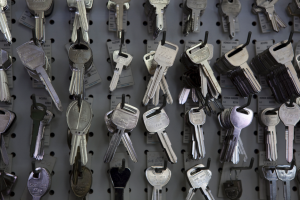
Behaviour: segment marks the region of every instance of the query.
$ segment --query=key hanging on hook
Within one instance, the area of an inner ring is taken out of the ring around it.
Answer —
[[[123,109],[125,105],[125,94],[122,94],[122,100],[121,105],[121,109]]]
[[[227,56],[230,57],[231,57],[243,50],[243,48],[244,48],[249,45],[251,38],[252,33],[251,30],[248,34],[247,40],[245,44],[240,47],[236,49]]]
[[[157,173],[161,173],[167,169],[168,161],[166,160],[164,160],[164,166],[161,168],[155,168],[155,172]]]
[[[232,167],[230,168],[230,172],[234,170],[240,170],[240,171],[244,170],[248,170],[252,169],[254,162],[254,158],[251,158],[250,165],[247,167]]]
[[[251,104],[252,99],[252,95],[251,93],[248,97],[248,100],[246,104],[242,106],[241,106],[235,110],[239,111],[237,112],[241,112],[248,113],[243,109],[247,107]]]
[[[166,40],[166,31],[163,31],[163,37],[162,35],[161,45],[164,45]]]
[[[289,45],[292,41],[293,36],[294,32],[293,29],[290,33],[288,41],[274,48],[274,51],[276,51],[280,49],[284,48]]]
[[[207,30],[205,33],[205,37],[203,42],[199,48],[201,49],[202,48],[206,46],[204,45],[206,45],[208,40],[208,36],[209,32]]]
[[[161,107],[151,114],[146,117],[149,118],[156,115],[161,113],[161,111],[165,106],[166,108],[166,103],[167,105],[166,100],[166,96],[164,93],[163,98],[163,103]]]
[[[40,171],[37,171],[36,168],[35,161],[32,161],[32,171],[34,174],[32,175],[36,178],[40,177],[39,176]]]
[[[122,30],[121,41],[119,52],[119,54],[118,55],[123,57],[128,58],[128,55],[122,53],[122,47],[124,43],[124,37],[125,33],[124,30]]]

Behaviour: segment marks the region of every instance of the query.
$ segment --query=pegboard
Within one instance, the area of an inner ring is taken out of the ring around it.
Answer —
[[[106,45],[107,41],[116,41],[116,32],[108,32],[108,22],[109,12],[106,7],[107,0],[94,1],[93,8],[89,15],[90,25],[89,35],[94,56],[94,64],[102,79],[101,83],[86,90],[86,95],[94,98],[93,108],[94,116],[90,130],[90,137],[87,149],[92,156],[93,184],[89,196],[89,200],[103,199],[110,200],[110,182],[107,172],[109,164],[103,164],[103,158],[109,142],[108,132],[103,119],[106,112],[110,111],[111,95],[129,95],[130,104],[139,108],[142,114],[147,110],[141,103],[149,78],[147,70],[142,59],[146,51],[147,41],[152,41],[152,36],[148,34],[147,25],[147,19],[144,13],[142,0],[132,0],[128,14],[127,28],[125,37],[127,52],[133,56],[131,67],[135,85],[115,90],[112,94],[108,91],[112,72]],[[168,105],[165,109],[170,119],[170,124],[167,131],[178,159],[178,164],[168,166],[172,172],[172,177],[165,189],[167,199],[185,199],[188,191],[184,168],[184,152],[189,151],[189,145],[183,143],[183,114],[186,106],[178,104],[178,96],[183,86],[181,79],[182,74],[185,70],[179,60],[184,48],[184,43],[188,41],[197,41],[204,38],[205,31],[209,31],[208,43],[214,44],[214,56],[211,62],[212,66],[220,55],[221,41],[230,41],[228,33],[224,33],[221,24],[222,20],[216,6],[219,0],[209,0],[206,11],[201,18],[202,25],[199,33],[192,33],[185,38],[182,33],[182,12],[181,5],[183,0],[172,0],[166,11],[167,33],[167,40],[179,46],[179,51],[174,65],[168,70],[167,79],[174,101],[173,105]],[[68,92],[71,74],[65,44],[69,42],[71,35],[69,26],[71,15],[68,9],[66,0],[55,0],[55,6],[52,15],[46,18],[46,39],[52,39],[52,83],[62,102],[64,109],[62,113],[53,108],[55,116],[51,123],[50,145],[45,150],[45,154],[49,154],[57,158],[53,171],[51,191],[48,200],[67,199],[69,195],[69,149],[67,143],[67,126],[65,114],[66,109],[71,101]],[[18,116],[17,120],[10,132],[15,136],[10,139],[8,151],[13,155],[12,170],[18,177],[18,181],[10,200],[19,200],[23,194],[31,168],[31,159],[29,155],[29,147],[31,127],[30,108],[32,103],[30,97],[34,93],[40,96],[49,96],[45,89],[35,89],[16,52],[16,48],[32,38],[31,30],[19,23],[19,19],[26,9],[26,0],[17,0],[11,8],[12,31],[13,39],[12,50],[15,61],[13,65],[14,87],[10,92],[15,97],[13,110]],[[242,6],[242,11],[239,16],[239,31],[234,39],[243,44],[246,40],[248,31],[252,31],[251,43],[247,48],[251,59],[255,54],[255,41],[273,40],[277,42],[287,39],[293,26],[293,19],[286,14],[286,7],[290,1],[282,0],[276,4],[276,12],[286,23],[288,27],[277,33],[272,32],[263,34],[260,28],[258,17],[251,13],[252,0],[241,0]],[[147,144],[147,136],[145,127],[141,116],[138,125],[131,134],[131,139],[139,159],[138,164],[129,161],[128,165],[132,172],[130,183],[130,199],[147,199],[147,183],[144,171],[147,167],[146,152],[162,151],[160,144]],[[209,186],[216,200],[222,199],[217,197],[221,167],[219,160],[219,154],[221,147],[219,139],[220,129],[216,115],[207,118],[204,128],[205,135],[206,155],[202,162],[206,163],[208,157],[212,159],[211,167],[212,177]],[[255,117],[251,125],[244,130],[241,135],[247,153],[249,158],[254,157],[255,161],[254,166],[258,167],[258,153],[264,150],[264,144],[257,143],[257,117]],[[240,174],[244,191],[241,199],[259,199],[259,179],[256,171],[253,169]],[[285,150],[284,127],[281,123],[277,128],[278,164],[286,164]],[[264,89],[252,102],[250,107],[256,114],[258,110],[258,96],[269,95],[269,89]],[[293,200],[298,199],[297,186],[296,181],[291,181],[291,195]],[[222,88],[222,96],[235,96],[238,92],[234,89]],[[278,199],[283,199],[283,190],[282,183],[278,181]],[[300,35],[295,33],[293,40],[295,45],[300,39]],[[295,143],[294,149],[300,152],[300,145]],[[245,103],[241,99],[240,104]]]

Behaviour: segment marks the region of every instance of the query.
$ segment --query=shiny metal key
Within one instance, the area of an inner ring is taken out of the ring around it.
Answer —
[[[271,200],[276,200],[277,198],[277,182],[278,178],[276,172],[276,170],[270,169],[264,166],[263,168],[262,166],[262,173],[265,179],[266,179],[267,186],[267,198]]]
[[[81,32],[83,40],[87,43],[88,43],[89,45],[90,41],[89,37],[88,32],[84,31],[81,27],[82,27],[81,23],[79,19],[80,18],[79,13],[80,12],[75,12],[74,20],[73,24],[73,28],[71,37],[71,41],[74,43],[76,42],[78,38],[77,31],[80,27],[81,28]]]
[[[0,101],[9,103],[11,102],[11,98],[8,84],[7,75],[5,71],[7,71],[12,65],[12,58],[7,51],[6,51],[2,49],[0,51]]]
[[[220,8],[225,18],[227,18],[227,19],[229,26],[229,35],[231,39],[235,37],[235,24],[237,16],[238,16],[242,9],[241,4],[239,0],[223,0],[220,6]]]
[[[291,188],[290,181],[294,180],[294,179],[296,175],[296,169],[297,171],[295,164],[291,170],[281,170],[276,168],[276,172],[278,179],[282,181],[283,183],[284,200],[291,200]],[[288,165],[277,165],[276,167],[286,168],[290,168],[290,166]]]
[[[203,14],[203,10],[205,10],[207,6],[207,0],[186,0],[186,7],[190,9],[191,9],[191,13],[192,27],[191,27],[193,32],[195,32],[199,30],[200,22],[200,17],[202,12]]]
[[[179,104],[185,104],[188,98],[189,94],[191,90],[192,89],[184,87],[181,91],[179,95]]]
[[[266,14],[267,12],[267,16],[269,20],[270,21],[271,21],[273,28],[273,30],[277,32],[279,31],[276,19],[274,15],[275,10],[274,6],[278,1],[279,0],[274,0],[270,1],[266,0],[256,0],[256,5],[261,8],[265,9]]]
[[[155,8],[156,18],[156,29],[160,30],[161,31],[163,30],[164,26],[163,16],[164,12],[164,9],[168,4],[169,6],[170,0],[148,0],[151,5]]]
[[[40,200],[49,190],[51,186],[51,176],[48,170],[44,168],[36,168],[36,171],[38,171],[38,177],[36,177],[34,176],[34,172],[31,172],[27,182],[27,187],[30,194],[33,198],[33,200]]]
[[[5,9],[6,11],[9,7],[7,1],[8,0],[1,0],[0,3],[0,29],[1,31],[4,35],[8,43],[11,44],[12,42],[12,36],[10,30],[8,26],[7,17],[6,19]]]

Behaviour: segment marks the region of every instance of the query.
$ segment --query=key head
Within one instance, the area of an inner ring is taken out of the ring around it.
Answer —
[[[154,133],[160,130],[167,128],[170,122],[170,121],[164,109],[162,109],[160,113],[156,115],[152,116],[148,118],[149,115],[153,113],[159,109],[159,107],[156,107],[144,113],[143,118],[144,123],[146,128],[148,132],[153,133]]]
[[[10,126],[11,122],[12,124],[11,119],[12,117],[10,111],[6,110],[8,109],[0,108],[0,132],[1,134],[5,133]]]
[[[200,10],[205,10],[207,6],[207,0],[187,0],[186,2],[186,6],[191,9]]]
[[[202,48],[200,50],[199,46],[200,47],[202,43],[199,44],[187,50],[186,49],[186,53],[190,59],[190,60],[196,64],[200,64],[204,61],[209,59],[211,54],[208,45],[206,45]]]
[[[47,169],[43,168],[38,168],[35,170],[39,171],[38,178],[36,178],[35,179],[34,174],[32,171],[28,179],[27,184],[28,190],[30,194],[34,197],[40,197],[40,198],[46,194],[50,188],[51,184],[51,176]]]
[[[129,168],[125,168],[122,172],[119,168],[111,168],[110,173],[110,175],[112,183],[115,188],[125,188],[130,178],[131,174],[131,172]]]
[[[155,170],[155,169],[160,168],[162,168],[162,166],[151,166],[153,167],[149,167],[146,171],[146,177],[149,183],[154,187],[164,187],[170,181],[171,177],[171,172],[168,167],[166,170],[162,170],[162,172],[161,173],[157,173]]]
[[[36,109],[33,104],[31,107],[31,114],[30,116],[33,120],[38,121],[42,121],[44,118],[46,114],[47,108],[46,106],[42,104],[36,103],[36,104],[38,108],[39,109]]]
[[[235,200],[240,198],[242,194],[243,190],[242,188],[242,184],[241,180],[232,180],[228,181],[227,180],[224,184],[223,182],[223,190],[226,197],[232,200]]]
[[[149,2],[152,6],[157,7],[161,6],[162,7],[164,8],[166,6],[170,3],[170,0],[149,0]]]
[[[171,67],[174,63],[178,50],[178,46],[177,46],[174,44],[170,43],[166,41],[164,45],[163,44],[162,46],[160,41],[159,44],[155,54],[154,59],[158,64],[159,65],[167,67]]]
[[[31,70],[35,70],[37,67],[44,66],[45,64],[45,53],[41,46],[37,46],[31,41],[22,45],[17,48],[17,52],[22,62],[22,64]]]
[[[212,176],[212,172],[209,170],[203,170],[199,171],[198,167],[205,167],[204,165],[200,164],[192,168],[187,171],[187,177],[192,188],[197,189],[195,188],[205,187],[208,185],[210,180],[211,180]]]
[[[189,119],[190,123],[194,125],[194,126],[197,125],[203,125],[205,123],[206,119],[206,115],[203,109],[199,110],[198,109],[200,108],[192,108],[189,112]]]
[[[278,1],[279,0],[271,0],[273,1],[265,0],[256,0],[256,5],[263,8],[268,8],[275,5]]]
[[[77,45],[79,44],[73,44],[69,49],[68,53],[69,59],[73,64],[85,64],[90,61],[90,60],[92,57],[92,52],[91,48],[87,45],[83,44]]]
[[[236,67],[240,66],[245,63],[249,59],[249,55],[247,50],[248,49],[244,48],[240,51],[233,55],[230,53],[232,53],[237,49],[243,46],[243,44],[241,44],[224,55],[227,61],[232,65]]]
[[[286,46],[286,47],[278,49],[279,46],[287,42],[287,40],[285,40],[270,47],[269,50],[270,53],[277,62],[281,64],[286,64],[284,63],[291,62],[293,60],[294,54],[293,47],[291,43]]]
[[[253,111],[247,108],[244,108],[244,109],[247,113],[247,114],[240,112],[239,113],[236,109],[240,107],[238,106],[234,106],[230,114],[230,120],[232,125],[237,128],[241,129],[245,128],[250,125],[253,119]]]
[[[3,8],[8,6],[7,1],[8,0],[0,0],[0,7]]]
[[[33,10],[37,12],[43,11],[44,12],[51,8],[52,4],[53,4],[53,0],[26,0],[27,5],[30,10]]]
[[[282,104],[279,110],[279,116],[281,120],[285,125],[286,126],[295,126],[298,122],[300,119],[300,107],[295,103],[293,103],[293,107],[288,107],[285,103],[283,104]]]
[[[0,55],[0,70],[2,67],[5,71],[9,69],[12,65],[12,58],[7,51],[6,51],[2,49],[1,48]]]
[[[125,68],[125,69],[129,66],[132,61],[133,57],[130,54],[122,52],[124,54],[128,56],[127,58],[123,57],[124,56],[119,56],[119,50],[115,50],[113,53],[113,59],[115,63],[119,63],[123,65]]]
[[[275,126],[279,124],[280,123],[280,119],[278,113],[278,111],[274,111],[273,110],[274,114],[268,114],[267,116],[267,112],[275,109],[273,108],[267,108],[263,110],[260,115],[260,120],[263,124],[263,125],[268,127],[269,126]]]
[[[151,51],[150,53],[144,55],[143,59],[146,66],[150,75],[154,75],[155,72],[157,67],[157,63],[154,60],[155,51]]]
[[[269,169],[266,167],[262,167],[262,174],[266,180],[267,179],[269,181],[277,181],[278,179],[276,172],[276,170]]]
[[[125,103],[123,108],[121,108],[121,103],[119,103],[115,109],[111,117],[111,121],[115,126],[119,128],[124,128],[122,129],[127,130],[134,129],[135,128],[138,122],[140,114],[140,112],[137,108]]]
[[[292,170],[282,170],[276,169],[276,173],[279,180],[284,181],[290,181],[294,179],[296,175],[296,169],[297,171],[295,164]],[[291,166],[287,165],[277,165],[277,167],[284,167],[288,168]]]
[[[81,176],[78,177],[77,185],[74,184],[72,180],[73,180],[72,174],[70,178],[71,186],[72,190],[75,195],[80,198],[81,198],[85,197],[90,190],[92,185],[92,172],[87,167],[83,166],[81,166],[82,173]]]
[[[230,0],[232,1],[227,0],[223,0],[221,4],[221,10],[225,15],[234,17],[235,19],[238,16],[241,11],[242,7],[240,1],[238,0]]]

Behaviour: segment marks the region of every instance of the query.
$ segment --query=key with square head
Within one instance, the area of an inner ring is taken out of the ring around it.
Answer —
[[[8,0],[1,0],[0,3],[0,29],[1,31],[4,35],[8,43],[11,44],[12,42],[12,36],[8,26],[7,18],[6,17],[5,12],[9,7],[7,1]]]
[[[273,28],[274,31],[278,32],[279,30],[277,24],[276,18],[274,16],[275,9],[274,6],[278,1],[279,0],[274,0],[270,1],[266,0],[256,0],[256,5],[261,8],[265,9],[266,14],[267,12],[267,16],[269,20],[270,21],[271,21]]]
[[[78,178],[77,184],[76,184],[72,181],[73,179],[73,172],[70,179],[70,182],[71,188],[76,197],[85,199],[84,198],[89,192],[92,186],[93,179],[91,170],[88,168],[84,166],[81,166],[81,173]]]
[[[292,0],[292,2],[288,4],[287,11],[289,15],[294,16],[299,16],[300,14],[300,2],[297,0]]]
[[[54,2],[51,0],[38,1],[34,0],[26,0],[27,4],[28,7],[32,15],[33,14],[35,17],[35,33],[36,37],[40,42],[45,41],[44,34],[44,30],[45,12],[52,12]]]
[[[282,104],[279,110],[279,116],[281,120],[284,124],[287,127],[285,131],[286,147],[286,159],[289,163],[292,161],[293,157],[293,149],[294,133],[294,129],[295,125],[299,122],[300,118],[300,107],[295,103],[294,102],[292,107],[288,107],[285,103],[283,104]]]
[[[277,167],[286,168],[290,168],[290,166],[288,165],[277,165],[276,167],[276,173],[279,180],[283,181],[283,185],[284,189],[283,188],[284,194],[284,198],[285,200],[289,200],[291,199],[291,195],[290,190],[291,190],[290,181],[294,180],[294,179],[296,175],[296,169],[297,171],[295,164],[291,170],[289,170],[277,169]]]
[[[267,198],[271,200],[276,200],[277,198],[277,182],[278,178],[275,169],[271,169],[265,166],[263,166],[262,169],[262,174],[263,178],[265,178],[267,185]]]
[[[30,194],[33,198],[33,200],[40,200],[49,190],[51,186],[51,175],[47,169],[43,168],[36,168],[36,171],[38,171],[38,173],[37,177],[35,177],[34,172],[31,172],[27,182],[27,187]]]
[[[17,52],[24,66],[25,66],[31,70],[36,72],[45,86],[56,106],[59,111],[62,111],[62,105],[60,100],[55,90],[52,85],[49,77],[47,73],[43,67],[45,64],[45,53],[41,46],[37,46],[31,41],[22,45],[17,48]]]
[[[115,154],[116,150],[119,145],[122,138],[125,132],[129,131],[135,128],[138,122],[140,112],[137,108],[125,103],[123,109],[122,107],[122,103],[119,103],[112,114],[111,119],[112,124],[116,129],[116,131],[110,141],[109,146],[104,157],[104,161],[105,163],[109,163],[113,158]]]
[[[203,109],[199,110],[199,108],[191,108],[189,112],[189,122],[194,126],[196,143],[197,145],[198,152],[200,156],[198,157],[203,158],[204,158],[206,153],[205,151],[205,147],[203,131],[201,126],[203,126],[206,120],[206,115]]]
[[[127,55],[127,58],[120,55],[119,54],[119,50],[115,50],[113,53],[113,59],[116,64],[115,71],[114,69],[114,74],[112,78],[112,80],[110,84],[110,90],[111,92],[115,90],[117,86],[119,79],[120,76],[122,72],[123,68],[123,66],[126,70],[130,64],[131,63],[133,58],[130,54],[122,52],[123,54]]]
[[[156,18],[156,29],[160,31],[162,31],[164,27],[164,23],[163,19],[164,11],[165,7],[169,5],[170,1],[171,0],[148,0],[151,5],[155,8]]]
[[[227,19],[229,24],[229,35],[231,39],[235,37],[235,24],[237,16],[238,16],[242,9],[241,4],[239,0],[223,0],[221,4],[220,8],[223,14]]]
[[[170,122],[170,121],[164,109],[160,109],[159,107],[156,107],[144,113],[143,117],[144,123],[148,132],[151,133],[157,133],[158,136],[161,144],[163,148],[166,152],[169,160],[172,164],[177,163],[177,157],[173,149],[172,148],[171,143],[165,129],[167,128]],[[159,109],[161,113],[156,114],[156,113]]]
[[[153,200],[161,200],[160,196],[161,197],[160,192],[165,185],[167,185],[171,178],[171,172],[167,167],[165,170],[161,170],[161,172],[157,172],[157,169],[161,169],[163,167],[159,166],[151,166],[153,167],[149,167],[146,171],[146,177],[149,183],[153,186],[152,199]]]
[[[126,187],[127,183],[129,180],[131,175],[131,171],[129,168],[121,169],[115,167],[110,169],[110,175],[111,181],[115,191],[115,199],[118,200],[124,199],[124,191]]]
[[[8,84],[7,76],[5,71],[7,71],[12,65],[12,58],[7,51],[6,51],[2,49],[0,51],[0,92],[1,90],[0,97],[0,101],[10,103],[11,101],[9,89]]]
[[[77,152],[78,146],[80,149],[81,162],[85,165],[87,164],[88,158],[86,147],[86,135],[88,132],[89,128],[90,128],[93,115],[91,106],[87,101],[83,100],[82,99],[80,107],[79,108],[78,101],[75,101],[71,102],[66,113],[67,121],[68,126],[72,134],[71,150],[70,155],[70,165],[73,165],[75,163],[75,159]]]
[[[207,5],[207,0],[186,0],[186,7],[190,9],[192,12],[191,11],[192,25],[192,31],[194,32],[198,31],[200,23],[199,21],[200,19],[201,13],[206,9]]]

